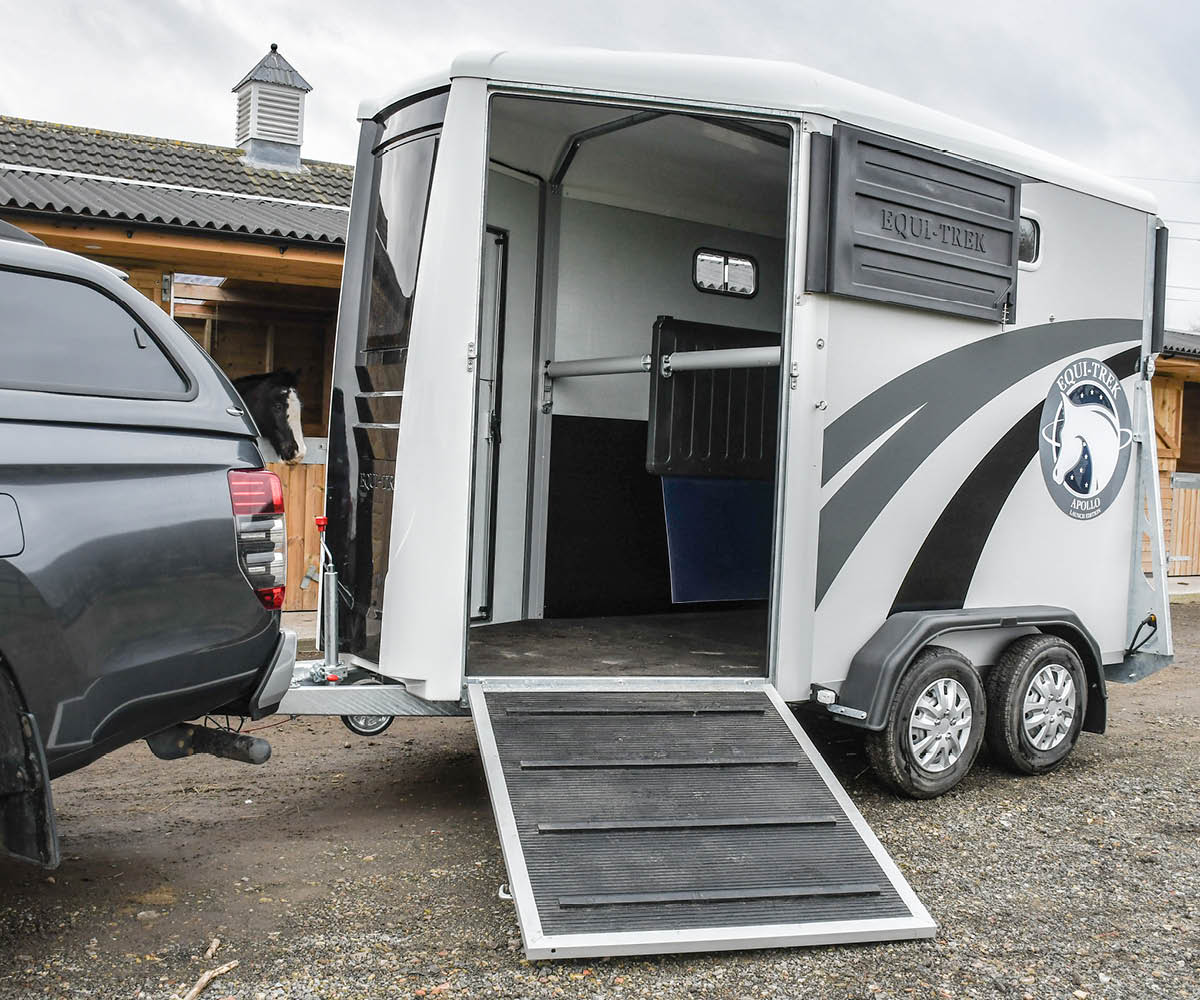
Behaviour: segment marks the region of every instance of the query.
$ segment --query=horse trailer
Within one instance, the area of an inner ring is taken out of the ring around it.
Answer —
[[[1149,195],[973,125],[798,65],[707,57],[553,50],[463,55],[447,73],[363,106],[334,359],[322,590],[322,661],[298,673],[281,712],[343,715],[365,733],[402,715],[473,715],[526,954],[542,958],[928,937],[936,925],[797,723],[798,706],[860,731],[879,779],[902,795],[933,797],[961,781],[985,741],[997,762],[1026,775],[1056,768],[1084,731],[1105,730],[1107,680],[1133,680],[1171,661],[1150,379],[1162,339],[1166,233]]]

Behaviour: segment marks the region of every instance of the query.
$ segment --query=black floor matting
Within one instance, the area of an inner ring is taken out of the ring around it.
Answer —
[[[767,610],[765,606],[706,611],[690,611],[665,614],[531,620],[470,628],[467,668],[468,676],[659,676],[764,677],[766,673]]]
[[[769,699],[761,692],[649,693],[546,692],[486,693],[489,715],[544,935],[621,932],[903,917],[911,914]]]

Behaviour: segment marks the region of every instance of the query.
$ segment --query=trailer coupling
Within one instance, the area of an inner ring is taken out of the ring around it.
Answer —
[[[175,760],[202,753],[251,764],[264,764],[271,756],[271,745],[264,739],[234,732],[228,729],[191,724],[178,724],[145,738],[146,742],[157,758],[164,760]]]

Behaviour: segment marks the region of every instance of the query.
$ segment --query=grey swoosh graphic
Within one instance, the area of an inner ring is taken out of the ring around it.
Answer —
[[[881,448],[873,454],[822,507],[819,524],[816,601],[818,605],[855,547],[895,492],[953,431],[989,401],[1031,373],[1068,356],[1103,345],[1141,341],[1142,321],[1127,319],[1091,319],[1047,324],[999,334],[945,353],[906,372],[872,392],[826,428],[824,438],[823,484],[886,430],[925,403]]]

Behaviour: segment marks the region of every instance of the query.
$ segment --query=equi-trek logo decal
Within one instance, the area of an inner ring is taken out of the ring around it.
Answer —
[[[1042,472],[1051,497],[1063,512],[1076,519],[1087,520],[1102,514],[1112,503],[1123,485],[1130,459],[1131,427],[1130,407],[1119,378],[1104,362],[1093,358],[1083,358],[1068,365],[1055,379],[1042,411],[1039,448]]]
[[[891,233],[904,240],[921,241],[956,249],[963,249],[983,253],[988,252],[984,242],[986,233],[981,230],[937,220],[915,212],[882,207],[880,218],[882,231]]]

